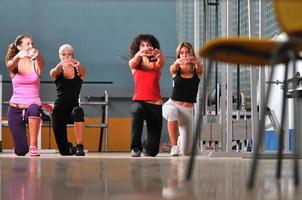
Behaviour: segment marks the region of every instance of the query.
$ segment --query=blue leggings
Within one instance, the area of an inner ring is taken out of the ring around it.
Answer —
[[[31,104],[27,109],[23,109],[11,107],[12,106],[9,107],[7,112],[8,118],[8,125],[12,135],[14,144],[14,150],[15,154],[19,156],[23,156],[27,154],[29,150],[28,145],[26,134],[26,124],[28,124],[28,119],[31,118],[40,118],[41,114],[41,109],[39,105],[35,104]]]

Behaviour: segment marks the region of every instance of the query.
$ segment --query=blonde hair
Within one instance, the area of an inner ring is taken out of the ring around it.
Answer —
[[[65,44],[63,45],[59,48],[59,54],[61,54],[61,52],[65,50],[69,50],[73,52],[74,55],[74,48],[69,44]]]
[[[187,47],[189,49],[189,53],[190,55],[195,57],[195,54],[194,49],[190,43],[186,42],[181,42],[176,49],[176,58],[177,60],[180,56],[180,49],[183,47]]]

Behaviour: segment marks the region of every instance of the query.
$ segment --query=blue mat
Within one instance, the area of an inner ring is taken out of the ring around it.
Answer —
[[[275,131],[271,130],[273,131],[265,131],[264,146],[265,150],[277,150],[278,148],[278,136]],[[289,132],[289,146],[290,150],[292,150],[294,143],[294,134],[295,134],[293,129],[290,129]]]

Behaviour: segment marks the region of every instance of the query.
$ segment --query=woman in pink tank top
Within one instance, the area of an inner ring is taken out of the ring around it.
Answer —
[[[40,156],[37,147],[37,138],[40,126],[41,107],[40,92],[40,75],[44,66],[44,61],[40,52],[33,47],[32,37],[29,35],[19,35],[16,39],[14,43],[10,44],[8,50],[5,61],[12,81],[13,89],[13,94],[10,100],[10,105],[8,109],[8,124],[13,138],[14,146],[14,153],[19,156],[23,156],[27,154],[29,150],[31,156]],[[29,124],[29,147],[28,145],[26,135],[26,128],[25,124]]]

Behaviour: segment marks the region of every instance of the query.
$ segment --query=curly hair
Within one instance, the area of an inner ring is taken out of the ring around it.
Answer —
[[[187,47],[189,51],[189,53],[190,55],[195,57],[195,54],[194,49],[190,43],[186,42],[181,42],[176,49],[176,59],[180,58],[180,49],[183,47]]]
[[[33,37],[27,34],[24,34],[22,35],[17,36],[17,37],[14,42],[15,43],[11,43],[8,47],[8,49],[5,59],[5,63],[9,62],[8,61],[13,59],[13,58],[19,51],[17,47],[17,46],[22,44],[22,40],[25,38],[31,38]]]
[[[149,34],[139,34],[139,35],[135,37],[132,41],[129,49],[130,53],[130,56],[132,59],[139,50],[140,46],[140,42],[142,41],[149,42],[153,48],[161,49],[160,48],[160,46],[159,42],[153,35]]]

